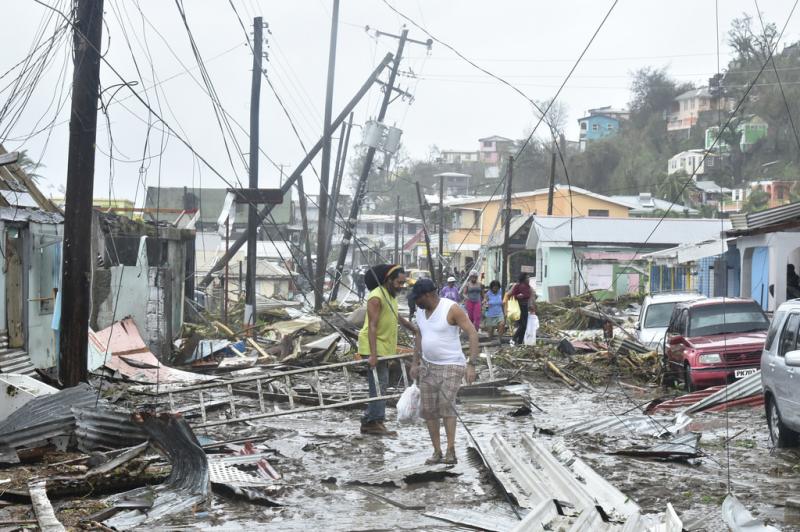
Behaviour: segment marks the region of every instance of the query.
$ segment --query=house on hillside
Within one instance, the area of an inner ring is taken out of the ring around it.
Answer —
[[[488,249],[502,240],[502,213],[504,199],[499,195],[445,200],[445,206],[449,212],[448,216],[451,224],[447,232],[444,254],[448,259],[450,264],[460,270],[471,269],[478,259],[480,252],[484,247]],[[557,216],[569,216],[572,212],[575,216],[627,218],[631,205],[581,188],[556,185],[554,190],[553,213]],[[536,214],[540,216],[547,215],[548,188],[526,192],[512,194],[511,216]]]
[[[800,272],[800,203],[793,203],[754,213],[731,215],[732,226],[726,233],[727,237],[735,239],[735,244],[740,253],[741,267],[741,296],[751,298],[760,304],[764,310],[775,311],[781,303],[787,300],[787,269],[789,265],[794,266],[796,272]]]
[[[643,293],[648,285],[648,262],[642,255],[675,246],[685,241],[688,235],[702,239],[718,238],[723,230],[730,226],[728,221],[701,219],[667,218],[663,219],[570,217],[556,216],[549,217],[535,216],[526,243],[527,249],[535,251],[537,291],[541,300],[553,302],[567,296],[580,294],[592,290],[599,291],[599,297],[613,297],[621,295]]]
[[[516,154],[516,141],[497,135],[492,136],[479,139],[479,156],[480,160],[485,166],[485,178],[498,178],[504,161],[508,159],[508,156]]]
[[[632,207],[629,213],[629,217],[645,217],[668,212],[673,215],[678,216],[682,215],[688,217],[699,216],[699,211],[695,209],[679,204],[670,202],[653,196],[652,194],[643,192],[636,196],[626,196],[618,195],[610,196],[612,199],[626,203]]]
[[[630,114],[626,109],[616,109],[609,106],[588,110],[586,116],[578,119],[579,127],[579,147],[580,151],[585,151],[587,143],[603,138],[615,135],[619,131],[621,122],[628,119]]]
[[[669,159],[667,171],[668,175],[672,175],[681,172],[689,176],[693,176],[702,175],[719,165],[719,156],[714,152],[710,152],[703,149],[691,149],[676,154]]]
[[[724,97],[716,97],[711,94],[708,87],[703,87],[684,92],[675,98],[666,117],[667,130],[671,132],[681,132],[688,136],[690,128],[697,124],[700,113],[708,111],[719,111],[726,113],[730,111],[735,102],[732,98]]]
[[[740,134],[739,148],[743,152],[749,151],[758,141],[766,137],[768,133],[768,124],[758,116],[752,115],[747,120],[739,123],[735,131]],[[715,126],[706,129],[705,134],[705,147],[707,151],[713,149],[719,153],[723,153],[729,150],[729,147],[725,141],[717,139],[719,127]]]
[[[693,183],[693,188],[689,193],[692,199],[695,204],[705,205],[714,207],[721,212],[723,212],[724,204],[730,200],[731,193],[731,189],[719,185],[715,182],[710,180],[698,180]]]

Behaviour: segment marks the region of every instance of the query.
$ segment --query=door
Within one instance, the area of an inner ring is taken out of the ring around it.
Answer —
[[[798,383],[800,383],[800,368],[786,366],[784,357],[787,352],[797,349],[798,331],[800,324],[800,314],[795,313],[790,315],[787,319],[781,334],[776,356],[771,362],[775,364],[773,373],[773,385],[779,410],[782,418],[792,426],[796,426],[800,420],[799,405],[796,396]]]
[[[679,374],[683,371],[683,358],[684,354],[686,329],[688,324],[688,309],[682,309],[676,308],[671,319],[667,335],[667,341],[666,352],[670,370]]]
[[[20,231],[16,228],[7,228],[6,233],[6,311],[9,348],[24,348],[25,341],[24,310],[24,304],[26,300],[23,293],[23,275],[22,240]]]
[[[753,249],[751,272],[751,295],[752,299],[759,303],[763,310],[768,310],[769,298],[769,278],[768,274],[769,266],[769,249],[766,247],[758,247]]]

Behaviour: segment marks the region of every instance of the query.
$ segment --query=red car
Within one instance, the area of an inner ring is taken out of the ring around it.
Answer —
[[[683,380],[686,390],[690,391],[715,385],[726,384],[754,373],[759,369],[761,355],[770,321],[759,305],[750,299],[714,298],[679,303],[674,308],[665,339],[664,359],[665,369],[665,384],[669,385],[678,380]]]

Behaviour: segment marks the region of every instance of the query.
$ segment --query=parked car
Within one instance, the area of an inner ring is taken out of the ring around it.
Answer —
[[[431,278],[430,272],[428,270],[414,269],[405,269],[407,277],[406,283],[408,287],[414,286],[419,279],[424,278]]]
[[[800,298],[783,303],[775,313],[769,330],[761,359],[761,378],[764,390],[766,417],[771,440],[776,447],[796,446],[800,437],[800,387],[800,345],[798,345],[798,330],[800,326]]]
[[[711,298],[702,300],[682,302],[675,304],[666,335],[664,359],[665,367],[665,384],[670,384],[677,379],[683,380],[686,390],[690,391],[714,385],[726,384],[757,372],[770,321],[759,305],[750,299]]]
[[[677,303],[706,298],[699,293],[682,292],[666,292],[646,296],[641,306],[639,318],[636,324],[636,337],[642,344],[651,349],[663,353],[664,339],[674,307]]]

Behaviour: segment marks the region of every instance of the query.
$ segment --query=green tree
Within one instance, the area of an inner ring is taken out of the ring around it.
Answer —
[[[17,164],[34,182],[38,184],[40,179],[44,176],[38,173],[38,169],[46,167],[42,163],[33,161],[28,154],[28,150],[20,150]]]
[[[760,188],[755,188],[750,193],[744,203],[742,210],[748,213],[760,211],[766,209],[769,202],[769,195]]]

